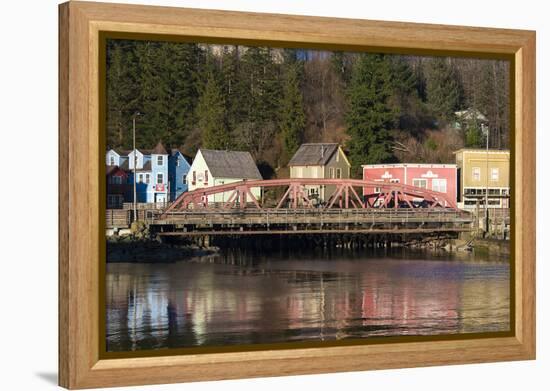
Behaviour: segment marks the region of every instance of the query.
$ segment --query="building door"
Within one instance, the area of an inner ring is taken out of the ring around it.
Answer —
[[[166,198],[166,194],[162,193],[155,193],[155,203],[159,203],[162,204],[166,203],[167,199]]]

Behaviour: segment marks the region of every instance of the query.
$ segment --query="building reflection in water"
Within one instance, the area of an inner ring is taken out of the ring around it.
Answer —
[[[293,258],[283,255],[262,256],[244,253],[231,253],[223,255],[199,258],[170,264],[107,264],[107,351],[116,351],[184,347],[334,339],[397,335],[428,335],[509,330],[509,269],[507,261],[487,262],[468,254],[462,259],[443,260],[409,254],[378,256],[364,259],[344,253],[299,256]]]

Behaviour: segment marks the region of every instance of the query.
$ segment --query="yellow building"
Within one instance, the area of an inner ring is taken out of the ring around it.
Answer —
[[[457,168],[458,168],[458,206],[465,209],[485,208],[487,191],[488,208],[508,208],[510,196],[510,150],[478,149],[463,148],[455,152]]]
[[[341,147],[335,143],[307,143],[301,145],[288,164],[290,171],[290,178],[317,178],[346,179],[350,178],[351,165]],[[309,185],[305,187],[310,197],[323,203],[335,190],[335,185]]]

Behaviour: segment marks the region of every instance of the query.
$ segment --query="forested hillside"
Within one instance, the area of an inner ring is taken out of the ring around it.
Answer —
[[[144,41],[109,40],[107,54],[107,142],[109,147],[130,148],[132,143],[132,116],[137,111],[144,114],[137,119],[137,147],[150,148],[160,139],[168,147],[177,147],[192,157],[198,148],[250,150],[265,175],[269,175],[285,165],[302,142],[338,142],[345,146],[355,171],[361,164],[388,162],[454,162],[452,151],[464,146],[484,146],[485,140],[477,123],[470,121],[456,130],[454,111],[474,108],[487,117],[490,131],[490,147],[505,148],[509,145],[509,64],[505,61],[311,51]]]

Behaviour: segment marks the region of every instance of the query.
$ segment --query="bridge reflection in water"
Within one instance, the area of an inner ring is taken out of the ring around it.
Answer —
[[[509,330],[509,265],[507,261],[487,260],[471,254],[445,254],[441,258],[434,253],[400,250],[396,252],[375,254],[367,256],[344,250],[331,254],[320,252],[262,254],[240,251],[168,264],[107,264],[107,351],[115,351],[240,344],[273,343],[312,340],[317,341],[377,336],[450,334]]]

